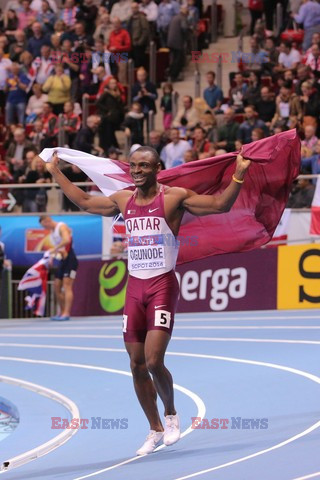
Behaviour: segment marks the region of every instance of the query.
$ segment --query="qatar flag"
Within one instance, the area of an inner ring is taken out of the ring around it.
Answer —
[[[311,235],[315,235],[319,236],[320,234],[320,179],[318,176],[317,180],[316,187],[311,207],[311,216],[310,233]]]
[[[197,239],[196,246],[194,242],[182,241],[179,253],[178,263],[184,263],[213,255],[234,252],[243,252],[257,248],[270,241],[283,213],[291,189],[292,183],[299,173],[300,163],[300,140],[295,129],[291,130],[243,146],[242,155],[252,161],[239,195],[230,212],[199,217],[186,213],[179,232],[179,237]],[[237,152],[187,163],[168,170],[161,171],[158,176],[159,183],[170,186],[176,186],[190,189],[199,194],[219,195],[229,184],[235,169]],[[42,150],[40,157],[49,162],[55,150],[62,160],[76,165],[87,174],[106,196],[124,188],[134,188],[127,163],[97,157],[78,151],[62,148]]]

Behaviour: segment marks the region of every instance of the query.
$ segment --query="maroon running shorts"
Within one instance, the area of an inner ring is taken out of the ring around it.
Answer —
[[[142,279],[129,275],[126,296],[123,319],[123,333],[125,342],[144,342],[148,331],[151,330],[160,330],[168,332],[171,336],[174,322],[174,316],[176,311],[179,293],[179,285],[174,270],[161,275],[146,279]]]

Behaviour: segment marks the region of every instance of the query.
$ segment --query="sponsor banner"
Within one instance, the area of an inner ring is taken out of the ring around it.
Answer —
[[[11,215],[13,216],[0,215],[0,224],[2,228],[2,235],[1,240],[5,243],[7,256],[12,262],[14,266],[30,266],[37,262],[42,256],[44,251],[51,247],[51,239],[48,231],[41,229],[39,222],[39,215]],[[102,222],[101,217],[91,215],[75,214],[70,215],[52,215],[53,219],[58,222],[64,222],[72,229],[73,235],[73,244],[77,255],[101,255],[102,249]]]
[[[278,247],[278,284],[277,309],[305,309],[320,308],[320,245],[316,244],[307,244],[309,245],[287,246]]]
[[[180,285],[180,297],[178,307],[178,312],[212,312],[246,310],[276,309],[277,287],[276,279],[277,271],[277,249],[261,249],[245,253],[216,256],[182,265],[177,267],[177,275]],[[106,262],[96,261],[81,261],[75,284],[75,299],[72,315],[95,315],[118,314],[122,312],[125,300],[125,292],[127,277],[127,265],[125,260],[111,260]]]
[[[197,312],[251,310],[264,310],[276,308],[276,293],[277,249],[260,249],[249,252],[237,254],[220,255],[178,266],[177,273],[180,285],[180,298],[178,308],[178,312]]]
[[[114,314],[120,314],[124,307],[127,277],[127,262],[122,260],[114,260],[103,262],[99,260],[80,262],[74,286],[74,297],[75,299],[71,314],[77,316],[82,316]]]

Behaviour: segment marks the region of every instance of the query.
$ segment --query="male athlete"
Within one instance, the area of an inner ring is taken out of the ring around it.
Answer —
[[[121,212],[125,220],[128,237],[128,263],[129,275],[123,319],[123,333],[126,348],[130,357],[130,363],[136,394],[150,424],[150,432],[145,442],[136,454],[140,455],[152,453],[159,444],[171,445],[180,439],[179,419],[174,404],[173,383],[171,375],[164,364],[164,356],[171,336],[179,291],[178,283],[174,272],[178,251],[176,239],[185,210],[199,216],[230,211],[240,191],[244,176],[250,164],[250,160],[244,159],[241,155],[237,156],[236,170],[228,187],[219,196],[199,195],[192,191],[184,188],[163,186],[157,182],[157,175],[161,169],[159,154],[150,147],[140,147],[129,156],[130,173],[136,188],[134,192],[127,190],[122,190],[107,197],[91,196],[71,183],[58,168],[58,157],[54,155],[51,163],[47,163],[47,168],[69,199],[82,209],[90,213],[113,217]],[[161,422],[156,402],[157,392],[164,405],[165,429]]]
[[[57,222],[47,215],[41,215],[38,222],[46,229],[51,231],[51,239],[54,245],[54,248],[50,249],[50,253],[56,256],[59,260],[59,265],[56,274],[54,285],[55,294],[60,308],[60,315],[56,315],[50,319],[60,321],[65,321],[70,319],[71,310],[73,302],[73,283],[76,276],[76,271],[78,267],[78,261],[72,246],[72,234],[70,229],[64,222]]]

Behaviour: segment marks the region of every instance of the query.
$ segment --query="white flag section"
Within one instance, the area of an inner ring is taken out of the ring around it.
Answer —
[[[272,242],[276,241],[287,240],[289,225],[290,218],[291,214],[291,209],[286,208],[283,213],[272,239]]]
[[[61,147],[55,148],[46,148],[39,154],[40,158],[46,162],[50,162],[55,151],[60,159],[77,166],[95,183],[106,196],[108,196],[115,192],[133,185],[128,179],[126,172],[112,160],[98,157],[90,154],[75,150]]]
[[[320,177],[318,177],[317,180],[316,187],[312,203],[311,210],[311,217],[310,234],[319,236],[320,234]]]

